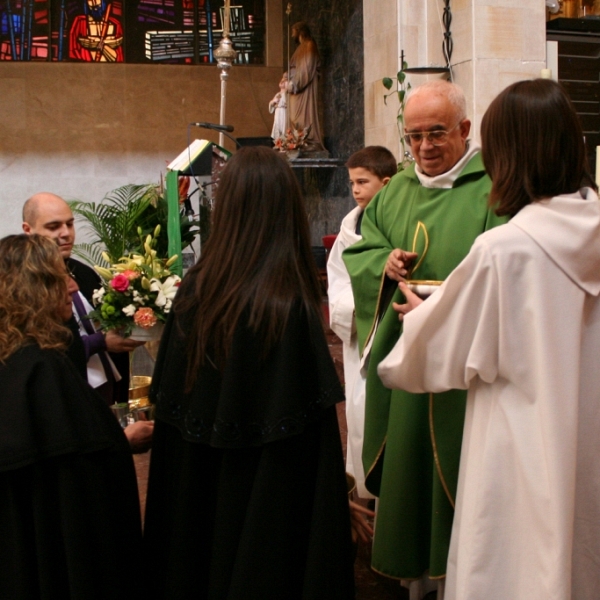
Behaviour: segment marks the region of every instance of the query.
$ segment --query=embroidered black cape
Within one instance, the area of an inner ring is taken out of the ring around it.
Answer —
[[[202,368],[191,394],[184,393],[186,362],[184,335],[172,317],[167,325],[160,350],[151,394],[156,403],[157,417],[153,445],[145,528],[147,558],[153,569],[155,597],[172,599],[249,600],[329,600],[354,598],[352,554],[346,482],[335,404],[344,398],[318,318],[296,305],[291,313],[282,341],[263,359],[259,338],[244,323],[237,328],[228,361],[221,373],[209,363]]]
[[[101,398],[91,390],[68,359],[58,351],[42,350],[35,344],[18,349],[0,368],[0,598],[26,600],[40,598],[74,600],[130,600],[138,597],[139,584],[129,573],[126,563],[141,553],[141,530],[136,478],[129,445],[118,423]]]

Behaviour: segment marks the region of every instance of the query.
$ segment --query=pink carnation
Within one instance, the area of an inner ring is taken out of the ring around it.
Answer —
[[[128,289],[129,285],[129,280],[124,274],[118,274],[111,280],[110,284],[113,289],[118,292],[124,292]]]
[[[147,329],[155,325],[158,320],[152,308],[146,307],[142,307],[137,310],[134,315],[133,319],[136,325],[145,329]]]
[[[139,277],[140,275],[141,274],[136,271],[130,270],[126,270],[122,272],[122,275],[126,277],[129,281],[131,281]]]

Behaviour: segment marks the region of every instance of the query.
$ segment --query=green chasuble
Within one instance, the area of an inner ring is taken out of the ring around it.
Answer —
[[[373,569],[390,577],[406,579],[420,578],[428,569],[430,578],[443,577],[445,573],[454,509],[466,398],[466,391],[456,390],[438,394],[415,394],[385,388],[377,376],[377,365],[389,353],[401,334],[401,325],[390,301],[405,302],[395,283],[384,275],[384,268],[389,254],[395,248],[418,253],[410,279],[443,281],[468,253],[476,237],[483,232],[505,222],[506,218],[496,216],[487,204],[491,182],[485,173],[480,154],[476,154],[466,165],[451,189],[427,188],[422,186],[412,166],[397,175],[378,193],[365,210],[361,228],[363,239],[344,251],[343,257],[351,278],[355,301],[357,332],[362,350],[374,334],[368,366],[363,457],[367,488],[379,498],[376,530],[373,544],[372,563]]]

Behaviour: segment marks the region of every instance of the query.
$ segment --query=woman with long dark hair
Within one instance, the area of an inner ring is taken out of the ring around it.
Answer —
[[[236,152],[224,170],[217,194],[210,237],[200,258],[182,282],[161,344],[152,389],[156,417],[144,536],[152,566],[155,598],[185,598],[241,600],[353,598],[353,573],[347,494],[335,405],[343,396],[324,336],[321,317],[321,290],[311,251],[308,223],[297,181],[288,163],[269,148],[249,147]]]
[[[469,389],[456,502],[446,582],[446,600],[478,600],[492,598],[563,600],[597,598],[600,593],[600,478],[597,465],[600,447],[600,204],[586,164],[584,140],[579,120],[564,90],[554,81],[540,79],[512,84],[493,101],[484,116],[481,129],[484,164],[493,182],[490,199],[497,213],[511,216],[509,223],[479,236],[467,257],[432,296],[404,317],[404,334],[390,355],[378,366],[385,385],[417,392],[438,392],[451,388]],[[417,298],[401,283],[408,302],[401,311],[417,304]]]
[[[141,553],[141,524],[135,472],[129,446],[121,428],[102,398],[91,389],[65,353],[72,333],[63,325],[72,315],[71,295],[79,289],[68,273],[55,242],[37,235],[12,235],[0,241],[0,598],[21,599],[58,598],[69,600],[129,600],[140,597],[139,585],[126,568],[127,561]]]

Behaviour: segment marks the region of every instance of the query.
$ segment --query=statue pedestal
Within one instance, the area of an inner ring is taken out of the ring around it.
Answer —
[[[356,205],[349,186],[347,169],[344,165],[347,159],[324,157],[319,157],[312,153],[310,157],[302,157],[289,161],[300,184],[305,200],[311,231],[311,245],[316,246],[322,246],[322,239],[324,235],[338,233],[342,219]]]
[[[292,168],[296,169],[305,168],[334,169],[341,167],[345,168],[344,166],[346,159],[314,156],[315,155],[306,156],[301,153],[298,158],[292,159],[291,164]],[[326,150],[327,156],[329,153]]]
[[[299,149],[300,154],[300,158],[307,159],[313,159],[317,160],[324,159],[330,159],[331,157],[329,151],[325,149],[319,150],[312,150],[305,148],[307,147],[303,147]],[[336,158],[331,160],[337,160]]]

